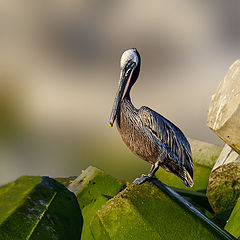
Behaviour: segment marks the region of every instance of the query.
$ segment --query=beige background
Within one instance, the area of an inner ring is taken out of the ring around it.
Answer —
[[[133,155],[122,142],[116,128],[110,129],[108,121],[119,78],[119,60],[123,51],[134,46],[141,52],[142,66],[139,79],[132,90],[132,101],[136,107],[146,105],[165,116],[181,128],[186,136],[218,144],[223,144],[206,125],[208,107],[211,97],[229,67],[240,56],[240,1],[184,1],[176,0],[168,2],[161,0],[145,1],[141,0],[123,1],[98,0],[42,1],[19,0],[17,1],[2,1],[0,5],[0,109],[3,120],[1,120],[0,183],[4,183],[24,174],[32,175],[68,176],[80,174],[88,165],[94,165],[119,178],[130,180],[149,170],[150,166]]]

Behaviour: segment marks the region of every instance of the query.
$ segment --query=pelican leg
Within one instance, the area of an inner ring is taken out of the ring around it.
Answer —
[[[137,178],[133,181],[138,185],[139,185],[143,183],[148,180],[155,178],[154,175],[157,170],[158,170],[159,166],[159,162],[158,161],[154,164],[153,164],[148,175],[146,175],[142,174],[140,178]]]
[[[148,175],[149,178],[153,178],[156,171],[158,170],[159,166],[159,161],[158,161],[154,164],[153,164]]]

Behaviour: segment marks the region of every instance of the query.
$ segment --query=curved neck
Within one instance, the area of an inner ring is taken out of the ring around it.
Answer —
[[[128,91],[128,94],[127,92],[121,102],[120,106],[117,113],[117,121],[119,127],[120,125],[121,119],[124,115],[125,117],[123,118],[128,118],[127,116],[133,112],[137,111],[137,109],[136,109],[131,101],[130,95]]]
[[[130,93],[131,87],[133,87],[129,85],[129,86],[126,92],[124,98],[123,96],[123,100],[125,98],[131,102]]]

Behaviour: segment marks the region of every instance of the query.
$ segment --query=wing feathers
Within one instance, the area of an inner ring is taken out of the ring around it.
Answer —
[[[186,138],[179,128],[178,128],[172,123],[168,120],[159,114],[147,107],[141,107],[139,110],[139,115],[145,127],[149,129],[158,139],[168,147],[171,152],[175,154],[178,159],[178,162],[186,169],[187,173],[185,175],[185,179],[191,187],[193,184],[192,177],[193,179],[193,172],[192,155],[191,151],[190,146]]]

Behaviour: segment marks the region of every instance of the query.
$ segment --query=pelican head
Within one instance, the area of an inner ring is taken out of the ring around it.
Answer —
[[[141,61],[140,56],[136,48],[131,48],[133,49],[126,50],[122,55],[120,62],[120,66],[121,70],[119,84],[117,93],[114,101],[112,110],[110,118],[110,126],[112,127],[116,118],[117,114],[119,110],[120,104],[122,100],[125,96],[129,96],[130,90],[133,85],[136,81],[138,77],[140,69],[140,65]]]

